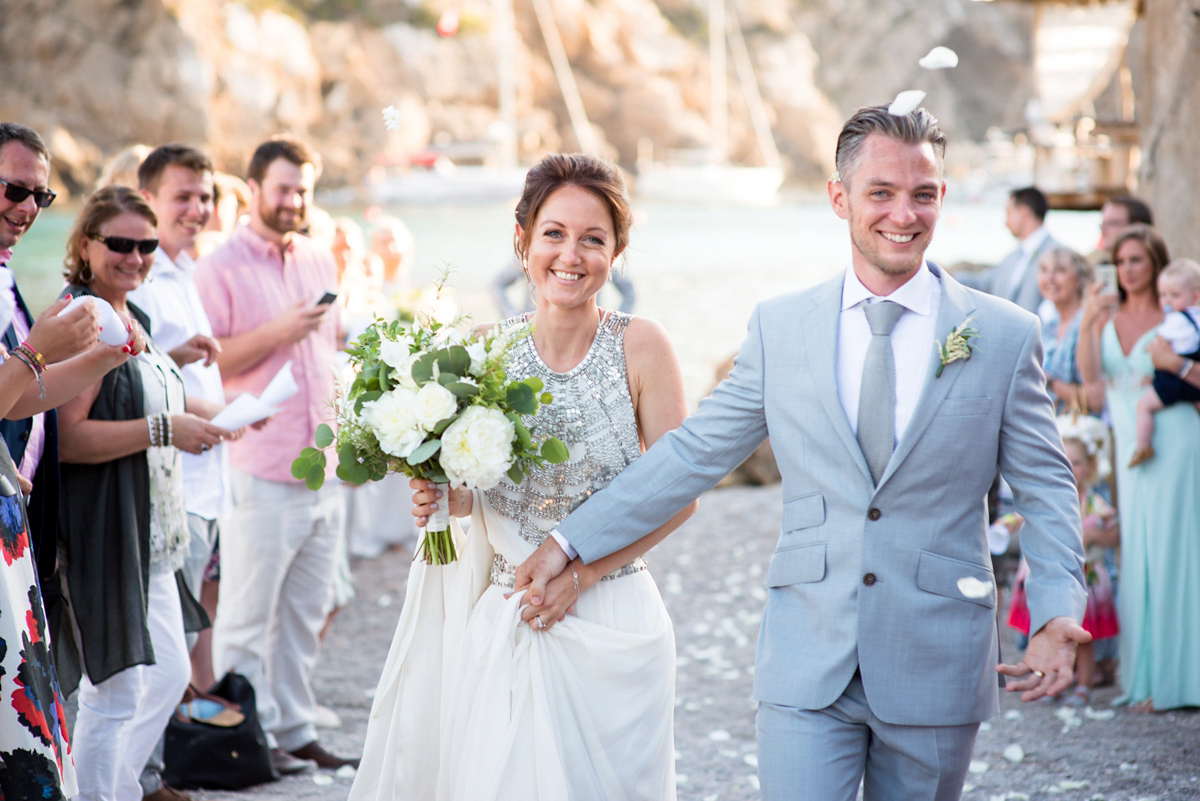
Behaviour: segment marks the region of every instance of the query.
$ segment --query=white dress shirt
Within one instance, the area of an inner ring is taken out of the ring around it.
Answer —
[[[152,339],[162,351],[167,352],[183,344],[197,334],[212,336],[212,327],[193,280],[195,261],[182,250],[173,261],[161,247],[156,252],[149,277],[127,297],[150,318]],[[217,519],[227,509],[229,498],[226,449],[219,445],[202,454],[183,453],[184,492],[186,511],[209,520]],[[220,372],[216,362],[205,368],[202,360],[181,367],[187,395],[223,405],[226,401]]]
[[[925,383],[935,339],[935,328],[941,293],[940,282],[924,262],[911,279],[885,298],[873,295],[860,281],[852,268],[845,273],[838,327],[836,375],[839,397],[852,430],[857,434],[857,419],[863,366],[871,335],[869,325],[862,307],[871,302],[886,299],[905,307],[891,334],[896,380],[896,408],[895,431],[898,442],[912,417]]]
[[[0,336],[12,325],[18,342],[23,342],[28,338],[31,328],[19,306],[17,299],[15,278],[5,259],[4,266],[0,266],[0,295],[3,299],[0,303]],[[32,423],[21,462],[18,466],[19,473],[31,482],[44,453],[45,443],[45,413],[38,413],[32,416]]]

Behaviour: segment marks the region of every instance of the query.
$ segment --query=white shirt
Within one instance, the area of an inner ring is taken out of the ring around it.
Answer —
[[[14,275],[9,267],[4,265],[0,267],[0,293],[3,299],[0,303],[0,336],[11,324],[18,341],[25,341],[30,334],[30,327],[19,307],[17,300]],[[31,482],[44,453],[45,443],[44,413],[38,413],[32,416],[32,423],[21,462],[18,466],[18,472]]]
[[[149,277],[127,297],[150,318],[152,339],[162,351],[169,352],[198,334],[212,336],[212,328],[193,280],[195,261],[185,252],[180,252],[173,261],[160,246],[156,253]],[[222,445],[201,454],[183,453],[184,497],[187,511],[209,520],[215,519],[227,510],[229,502],[227,452]],[[215,362],[206,368],[200,360],[181,367],[187,395],[223,405],[226,401],[219,368]]]
[[[891,334],[896,380],[896,409],[895,432],[898,441],[913,416],[926,380],[935,340],[935,329],[941,294],[940,282],[924,262],[913,277],[885,298],[905,307]],[[861,282],[851,267],[845,274],[838,326],[836,376],[839,397],[852,430],[856,431],[863,365],[871,336],[869,324],[862,307],[869,302],[884,299],[871,293]]]
[[[1029,268],[1035,254],[1049,235],[1048,231],[1045,226],[1042,226],[1020,241],[1019,248],[1021,252],[1021,258],[1013,270],[1003,296],[1008,299],[1015,299],[1024,277]]]
[[[1163,321],[1158,330],[1157,334],[1169,343],[1175,353],[1186,356],[1200,349],[1200,332],[1187,318],[1183,313],[1168,309]],[[1193,319],[1200,322],[1200,306],[1187,308]]]

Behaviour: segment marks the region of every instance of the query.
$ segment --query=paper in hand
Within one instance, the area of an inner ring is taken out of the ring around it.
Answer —
[[[263,420],[277,413],[280,405],[298,392],[298,386],[291,371],[292,363],[289,359],[272,379],[258,398],[246,392],[238,396],[210,421],[214,425],[232,431]]]

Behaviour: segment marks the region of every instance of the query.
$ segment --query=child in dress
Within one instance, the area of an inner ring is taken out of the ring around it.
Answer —
[[[1104,561],[1104,549],[1119,545],[1119,531],[1115,510],[1091,489],[1108,475],[1108,428],[1095,417],[1066,415],[1059,418],[1059,428],[1078,489],[1083,519],[1083,542],[1086,553],[1084,571],[1087,587],[1087,603],[1082,627],[1092,635],[1094,641],[1078,646],[1076,661],[1076,685],[1065,700],[1071,706],[1082,706],[1090,703],[1097,673],[1094,640],[1116,636],[1119,630],[1112,583]],[[1030,617],[1026,601],[1024,582],[1029,570],[1026,561],[1022,559],[1013,593],[1008,624],[1029,635]]]
[[[1166,314],[1157,334],[1168,342],[1175,352],[1185,357],[1183,375],[1191,368],[1193,359],[1200,359],[1200,264],[1190,259],[1177,259],[1166,266],[1158,278],[1158,293]],[[1132,468],[1154,457],[1152,442],[1155,427],[1154,413],[1178,402],[1200,402],[1200,390],[1173,373],[1155,370],[1152,388],[1147,390],[1138,401],[1136,429],[1137,447],[1128,465]]]

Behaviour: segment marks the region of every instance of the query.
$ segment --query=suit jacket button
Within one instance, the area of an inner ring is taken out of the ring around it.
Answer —
[[[874,521],[878,520],[882,515],[881,511],[877,508],[871,508],[867,514],[869,520]]]
[[[864,575],[862,580],[864,585],[868,586],[872,586],[876,580],[876,576],[872,573],[868,573]]]

